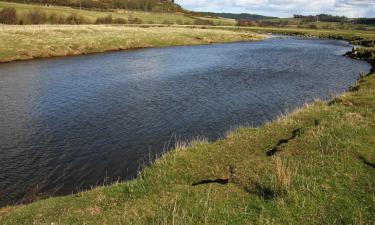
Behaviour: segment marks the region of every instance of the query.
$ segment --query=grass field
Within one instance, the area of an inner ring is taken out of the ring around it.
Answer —
[[[32,10],[38,10],[44,12],[49,16],[52,14],[55,14],[67,17],[70,15],[75,14],[82,17],[86,23],[95,23],[96,19],[100,17],[105,17],[111,14],[113,18],[120,18],[128,20],[129,17],[138,18],[142,19],[143,23],[148,24],[148,23],[157,24],[168,23],[173,24],[177,23],[188,24],[194,24],[195,18],[186,15],[182,13],[162,13],[152,12],[130,11],[104,12],[97,11],[91,10],[84,10],[74,9],[69,7],[57,6],[53,6],[47,7],[43,5],[20,4],[16,3],[4,2],[0,1],[0,9],[7,7],[11,7],[17,9],[18,16],[22,17],[27,13]],[[201,19],[213,21],[214,24],[225,25],[233,25],[236,23],[235,20],[222,18],[217,19],[205,18],[199,18]]]
[[[26,205],[0,208],[0,224],[374,224],[375,209],[375,75],[362,76],[356,85],[351,88],[349,92],[328,102],[317,101],[312,104],[259,128],[241,128],[229,133],[225,139],[210,143],[198,140],[191,143],[178,145],[175,150],[161,157],[139,174],[137,179],[91,190],[68,196],[51,198]],[[197,35],[212,35],[209,40],[227,35],[228,39],[239,36],[232,32],[181,28],[136,28],[96,27],[86,26],[80,32],[91,34],[91,29],[108,29],[127,34],[143,32],[147,41],[151,37],[167,37],[166,32],[170,32],[177,36],[172,43],[187,39],[194,43],[202,40],[196,38]],[[363,40],[372,40],[374,34],[370,32],[355,33],[346,31],[335,32],[310,30],[280,30],[260,28],[240,28],[254,31],[296,34],[345,39],[355,41],[357,37]],[[72,28],[50,27],[45,32],[55,29],[57,33],[74,35]],[[32,32],[8,27],[15,34],[22,36],[23,32]],[[156,38],[148,43],[166,44],[165,40]],[[104,35],[104,40],[118,37],[110,35]],[[12,45],[16,46],[21,41],[15,40]],[[71,40],[58,42],[72,43]],[[200,181],[201,185],[191,185]],[[30,33],[25,36],[29,41]],[[40,37],[47,35],[41,32]]]
[[[21,25],[10,26],[0,25],[0,62],[57,56],[75,55],[117,50],[151,47],[160,47],[176,45],[191,45],[241,41],[261,40],[264,36],[247,32],[238,32],[219,30],[161,27],[152,27],[148,28],[117,26],[113,25],[81,25],[77,26],[69,25],[35,25],[19,26]]]

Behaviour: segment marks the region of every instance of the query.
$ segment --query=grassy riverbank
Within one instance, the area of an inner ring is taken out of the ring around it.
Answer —
[[[242,41],[261,40],[264,36],[247,32],[238,32],[218,30],[179,28],[159,27],[142,28],[138,27],[129,27],[110,25],[82,25],[78,26],[70,25],[42,25],[4,26],[0,26],[0,62],[7,62],[16,60],[20,60],[58,56],[63,56],[84,54],[109,51],[118,50],[151,47],[160,47],[178,45],[192,45],[216,43]]]

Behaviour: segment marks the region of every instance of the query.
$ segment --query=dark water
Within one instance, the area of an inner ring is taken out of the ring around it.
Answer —
[[[325,99],[336,93],[342,92],[355,82],[359,72],[369,72],[369,64],[340,56],[351,47],[344,42],[329,40],[275,39],[261,42],[221,44],[220,45],[152,49],[12,63],[0,65],[0,205],[13,203],[27,198],[36,191],[48,194],[67,194],[102,182],[133,177],[144,158],[166,148],[168,140],[175,136],[181,139],[190,139],[197,136],[204,136],[213,140],[232,127],[245,124],[257,126],[316,98]]]

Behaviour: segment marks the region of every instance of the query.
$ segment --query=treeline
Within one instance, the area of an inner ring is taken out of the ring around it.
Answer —
[[[287,27],[293,25],[295,24],[291,22],[286,20],[276,21],[266,20],[262,20],[244,19],[240,19],[238,20],[237,21],[237,26],[249,26],[268,27]]]
[[[357,19],[356,20],[355,18],[354,23],[361,24],[371,25],[375,25],[375,18],[359,18]]]
[[[310,15],[306,16],[300,15],[294,15],[294,18],[299,19],[303,19],[304,22],[313,22],[317,21],[326,22],[349,22],[350,20],[350,19],[344,16],[336,16],[325,14],[321,14],[317,15]]]
[[[7,0],[5,1],[27,4],[33,3],[45,5],[54,5],[67,6],[76,8],[97,9],[124,9],[129,10],[148,11],[171,12],[178,12],[184,10],[180,6],[168,0],[99,0],[101,1],[95,0]]]
[[[362,24],[353,24],[352,22],[348,23],[343,22],[341,23],[324,23],[322,24],[314,22],[309,22],[290,19],[288,20],[251,20],[239,19],[241,20],[237,20],[237,26],[242,26],[265,27],[283,27],[294,28],[317,29],[336,29],[349,30],[353,29],[358,30],[367,30],[368,28]]]
[[[269,19],[278,18],[276,17],[270,17],[261,15],[244,13],[234,14],[236,13],[222,13],[204,12],[196,12],[199,14],[204,16],[217,17],[221,17],[226,18],[239,20],[241,19],[250,20]]]
[[[325,14],[320,14],[315,16],[311,15],[307,16],[299,15],[294,15],[294,18],[303,20],[303,22],[314,22],[318,21],[323,22],[332,22],[347,23],[364,24],[371,25],[375,25],[375,18],[348,18],[344,16],[336,16]]]

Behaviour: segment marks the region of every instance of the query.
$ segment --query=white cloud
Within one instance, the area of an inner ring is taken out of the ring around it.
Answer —
[[[350,17],[375,17],[375,0],[176,0],[177,3],[188,9],[198,11],[232,12],[237,13],[242,13],[240,12],[248,13],[261,14],[271,16],[275,16],[288,17],[294,14],[311,14],[326,13],[338,15],[344,15]]]

